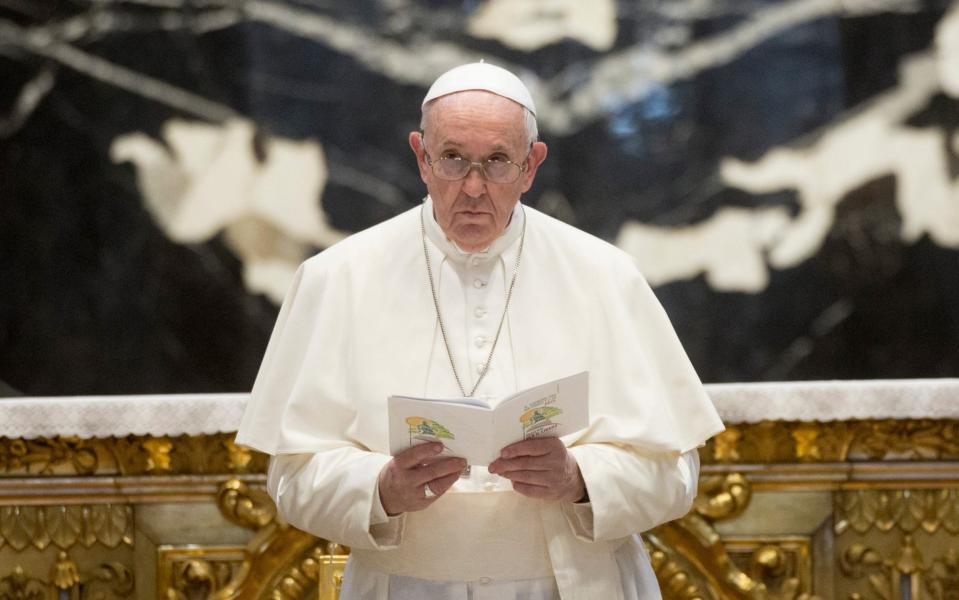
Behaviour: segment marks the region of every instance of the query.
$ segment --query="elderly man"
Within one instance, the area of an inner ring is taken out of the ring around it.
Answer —
[[[695,494],[698,471],[696,448],[722,427],[663,311],[629,257],[610,245],[522,205],[519,197],[530,188],[548,147],[537,139],[534,100],[518,78],[499,67],[477,62],[442,74],[424,98],[421,130],[408,138],[429,194],[420,206],[337,244],[304,263],[284,303],[236,441],[272,454],[267,486],[282,515],[293,525],[353,549],[341,592],[344,599],[647,599],[660,597],[646,551],[637,533],[686,513]],[[486,468],[439,455],[439,444],[423,444],[389,457],[387,395],[495,397],[584,370],[589,372],[591,425],[572,436],[521,441],[509,446]]]

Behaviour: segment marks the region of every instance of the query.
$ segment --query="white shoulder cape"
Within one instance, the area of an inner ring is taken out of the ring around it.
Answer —
[[[386,398],[391,394],[424,395],[427,364],[437,325],[426,274],[417,208],[350,237],[306,261],[298,271],[281,310],[238,433],[236,442],[270,454],[319,452],[349,445],[388,455]],[[519,389],[585,370],[589,371],[591,427],[564,440],[569,446],[602,441],[654,451],[686,452],[724,428],[655,296],[629,256],[609,244],[527,207],[527,229],[523,261],[509,312]]]

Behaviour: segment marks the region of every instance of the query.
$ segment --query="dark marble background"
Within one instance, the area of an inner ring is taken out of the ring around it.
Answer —
[[[175,119],[222,129],[233,120],[253,124],[252,153],[263,165],[272,161],[271,141],[310,142],[321,148],[328,178],[312,202],[339,232],[358,231],[415,205],[424,193],[405,135],[418,126],[420,100],[433,77],[456,64],[482,58],[517,70],[531,86],[541,108],[541,133],[551,152],[526,202],[614,242],[628,220],[671,232],[709,223],[722,208],[780,209],[792,220],[804,210],[795,188],[752,193],[730,186],[720,174],[725,158],[753,163],[775,148],[808,149],[889,93],[908,85],[899,69],[908,57],[935,54],[934,37],[951,7],[948,1],[837,1],[834,9],[816,12],[817,3],[802,0],[618,1],[608,47],[571,29],[530,49],[470,34],[469,26],[488,2],[265,0],[0,0],[0,395],[36,395],[240,391],[250,388],[278,310],[275,297],[250,290],[232,235],[250,241],[250,233],[215,229],[199,239],[175,239],[148,207],[136,165],[111,154],[119,138],[137,133],[170,151],[163,129]],[[768,248],[758,250],[768,283],[720,289],[701,272],[664,277],[655,286],[701,376],[707,382],[767,380],[959,376],[959,232],[903,239],[895,173],[887,170],[844,190],[825,235],[808,258],[781,268],[768,262]],[[945,90],[932,91],[897,124],[905,129],[941,129],[947,141],[957,130],[957,99]],[[276,236],[288,260],[324,245],[301,237],[292,247],[275,224],[265,227],[260,219],[251,230]],[[722,58],[721,48],[758,29],[766,32]],[[952,179],[959,170],[957,151],[950,142],[942,147]],[[705,58],[686,60],[695,46],[709,48]],[[785,26],[773,16],[793,15]]]

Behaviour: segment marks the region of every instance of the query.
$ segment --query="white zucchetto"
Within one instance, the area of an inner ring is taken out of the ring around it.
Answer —
[[[536,110],[531,94],[527,88],[517,76],[503,68],[484,62],[479,62],[458,66],[440,75],[431,86],[423,101],[424,106],[431,101],[443,96],[454,93],[471,90],[482,90],[496,94],[511,100],[525,107],[535,116]]]

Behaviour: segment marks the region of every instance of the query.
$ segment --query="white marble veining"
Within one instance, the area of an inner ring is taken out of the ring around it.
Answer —
[[[11,46],[55,61],[79,73],[210,122],[207,126],[171,123],[167,134],[217,138],[223,145],[219,157],[199,159],[184,148],[171,155],[155,141],[135,133],[115,141],[113,159],[134,161],[148,208],[173,241],[203,241],[224,230],[227,243],[244,262],[246,285],[278,301],[289,283],[293,267],[313,246],[324,247],[343,236],[328,226],[319,204],[327,174],[318,142],[272,141],[266,167],[257,164],[251,146],[252,126],[232,108],[143,73],[110,62],[77,46],[115,32],[142,30],[146,23],[118,10],[131,3],[160,10],[150,26],[165,31],[188,29],[200,33],[253,22],[322,44],[399,83],[427,86],[440,71],[484,56],[459,45],[419,35],[404,41],[305,7],[268,0],[191,0],[189,16],[183,10],[186,0],[100,0],[97,9],[54,23],[24,28],[0,19],[0,49]],[[959,191],[950,174],[944,147],[959,140],[946,140],[944,129],[908,127],[903,122],[940,91],[959,96],[959,11],[954,9],[939,25],[934,52],[918,54],[903,62],[900,85],[819,132],[811,146],[798,143],[771,149],[754,164],[730,158],[721,163],[720,174],[725,184],[755,194],[795,189],[801,207],[797,218],[788,218],[783,209],[721,209],[705,222],[682,228],[662,228],[636,222],[624,223],[616,243],[636,257],[654,286],[703,274],[716,290],[758,292],[767,286],[770,268],[788,268],[802,263],[817,252],[834,221],[837,203],[851,191],[876,178],[895,174],[903,240],[910,243],[926,235],[941,246],[959,247]],[[531,88],[539,108],[541,129],[550,134],[570,134],[628,104],[644,99],[650,91],[726,64],[786,30],[830,16],[918,10],[919,2],[888,0],[788,0],[763,7],[725,30],[674,49],[655,39],[610,52],[545,78],[492,57],[486,57],[518,72]],[[611,0],[595,2],[485,0],[466,24],[466,31],[527,52],[569,38],[599,50],[609,48],[616,35],[616,4]],[[692,0],[652,8],[676,21],[671,27],[691,29],[697,17],[744,13],[736,1]],[[0,121],[0,137],[20,127],[53,84],[53,74],[44,70],[24,86],[10,116]],[[403,202],[396,187],[343,167],[335,177],[393,207]],[[266,185],[278,187],[268,195],[283,198],[285,217],[264,201]],[[227,163],[231,169],[252,169],[249,179],[225,174]],[[203,203],[216,196],[223,206],[212,208]],[[201,175],[192,165],[195,160],[211,173]],[[290,184],[294,164],[298,186]]]
[[[649,225],[635,221],[628,221],[622,226],[615,244],[634,257],[642,273],[654,287],[679,279],[688,279],[704,272],[708,285],[718,291],[760,292],[767,287],[769,275],[763,256],[776,241],[778,234],[789,221],[788,211],[784,208],[768,208],[756,210],[733,207],[721,208],[710,220],[692,226],[668,228]]]
[[[568,39],[576,40],[597,51],[607,51],[613,46],[617,32],[616,0],[593,0],[586,2],[579,0],[487,0],[468,20],[466,29],[469,34],[481,38],[495,39],[510,47],[529,52]]]
[[[320,200],[327,177],[324,155],[318,142],[270,138],[264,142],[265,156],[262,162],[254,154],[255,125],[246,120],[230,120],[222,126],[171,119],[163,128],[165,145],[139,132],[118,137],[112,144],[111,155],[115,162],[132,162],[137,170],[137,178],[146,206],[157,223],[170,239],[178,243],[203,243],[223,231],[227,243],[244,264],[244,282],[251,291],[265,294],[278,304],[283,299],[298,265],[315,249],[329,246],[346,235],[330,227],[321,208]]]
[[[627,221],[622,227],[617,243],[637,259],[652,282],[657,283],[686,279],[702,273],[716,290],[755,292],[765,289],[769,268],[783,269],[795,266],[816,255],[834,222],[838,203],[847,195],[868,182],[892,174],[896,179],[896,205],[902,219],[900,235],[903,242],[914,243],[925,235],[943,247],[959,247],[959,182],[950,175],[947,142],[957,146],[957,139],[947,140],[944,128],[907,126],[906,120],[922,108],[941,90],[956,96],[959,68],[959,9],[954,9],[941,23],[937,31],[937,52],[920,53],[903,60],[898,85],[820,131],[814,143],[801,142],[771,149],[753,164],[729,157],[721,162],[720,174],[726,185],[756,194],[795,189],[801,207],[795,219],[763,218],[766,209],[728,211],[720,210],[708,220],[690,228],[658,228]],[[657,253],[668,258],[657,265]],[[674,246],[683,250],[669,252]]]

